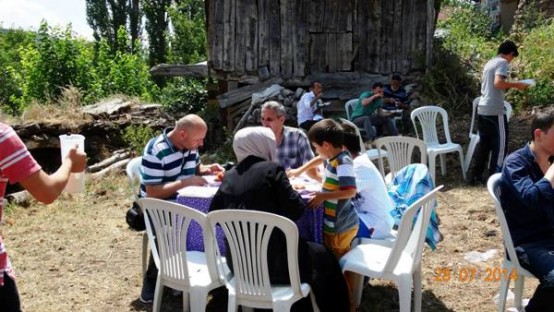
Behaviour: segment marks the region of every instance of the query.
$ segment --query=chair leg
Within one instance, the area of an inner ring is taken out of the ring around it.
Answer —
[[[148,247],[148,236],[146,232],[146,230],[143,234],[142,245],[142,269],[143,277],[146,272],[147,265]]]
[[[497,307],[497,311],[500,312],[504,312],[505,310],[506,301],[507,297],[507,294],[509,287],[510,282],[509,279],[501,278],[500,285],[499,295]]]
[[[228,312],[236,312],[237,310],[236,301],[236,297],[229,294],[228,299]]]
[[[435,182],[435,161],[436,155],[432,153],[429,153],[428,156],[429,168],[429,173],[433,181],[434,184]]]
[[[194,292],[193,288],[191,288],[191,292],[189,293],[190,307],[190,311],[194,312],[199,311],[205,311],[206,309],[207,303],[207,299],[209,291],[207,288],[203,288],[200,290],[196,292]],[[183,296],[185,296],[185,292],[183,292]],[[186,306],[183,306],[183,310],[184,308]]]
[[[320,311],[316,301],[315,298],[315,296],[313,292],[314,291],[310,291],[310,297],[313,310],[313,312],[318,312]]]
[[[158,312],[160,311],[163,293],[164,288],[162,284],[161,277],[160,273],[158,273],[158,278],[157,278],[155,290],[153,303],[153,307],[152,311],[154,312]]]
[[[399,310],[401,312],[410,312],[411,308],[411,293],[412,281],[411,276],[408,275],[407,277],[397,280],[396,283],[398,289],[399,297],[399,301],[400,305]]]
[[[464,181],[465,179],[466,181],[466,171],[464,169],[464,163],[463,152],[461,148],[461,146],[459,150],[458,150],[460,161],[461,168]]]
[[[475,135],[471,137],[464,159],[464,170],[466,173],[469,169],[470,164],[478,142],[479,142],[479,137]]]
[[[441,171],[441,175],[444,176],[446,175],[446,158],[445,154],[440,154],[439,157],[440,157]]]
[[[356,304],[357,308],[360,304],[363,290],[364,283],[363,285],[364,276],[353,272],[351,272],[352,279],[353,285],[352,293],[353,299]]]
[[[421,312],[422,304],[422,299],[421,272],[421,268],[419,268],[414,272],[413,277],[413,281],[414,301],[414,311],[417,312]]]
[[[190,292],[186,291],[182,291],[182,297],[183,307],[183,311],[196,311],[191,307],[193,307],[192,302],[196,300],[192,299],[194,300],[191,300],[191,296]],[[197,299],[199,298],[194,298]]]
[[[515,308],[519,311],[522,311],[522,300],[524,284],[525,277],[522,275],[518,275],[517,279],[515,280],[514,295],[514,304]]]

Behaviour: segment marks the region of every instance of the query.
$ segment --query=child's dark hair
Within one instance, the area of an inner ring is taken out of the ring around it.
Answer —
[[[315,143],[319,145],[322,145],[324,141],[329,143],[334,147],[339,148],[343,146],[344,135],[342,127],[338,123],[331,119],[325,119],[318,122],[311,127],[308,133],[308,137],[310,141]]]
[[[543,132],[547,132],[554,124],[554,108],[548,108],[544,110],[536,112],[532,120],[531,125],[531,131],[530,136],[532,142],[535,138],[534,135],[534,130],[539,129]]]
[[[511,40],[507,40],[500,44],[500,45],[498,48],[498,54],[503,54],[508,55],[513,52],[513,56],[516,57],[518,56],[518,49],[514,42],[510,41]]]
[[[377,88],[384,88],[384,87],[383,83],[379,82],[374,82],[372,85],[372,90],[376,89]]]
[[[355,125],[353,125],[349,122],[346,122],[342,120],[338,120],[339,123],[343,129],[344,135],[343,144],[348,151],[352,154],[358,154],[361,152],[360,139]]]

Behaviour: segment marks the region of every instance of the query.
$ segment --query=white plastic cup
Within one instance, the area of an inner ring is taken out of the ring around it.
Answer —
[[[61,154],[62,161],[66,156],[71,148],[73,148],[76,144],[78,147],[78,151],[85,153],[84,152],[84,143],[85,137],[81,135],[77,134],[72,134],[68,135],[59,135],[60,140]],[[64,189],[67,192],[71,194],[83,192],[85,188],[85,176],[84,171],[80,173],[71,173],[67,184]]]

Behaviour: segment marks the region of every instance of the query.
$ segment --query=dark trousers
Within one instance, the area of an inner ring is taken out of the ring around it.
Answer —
[[[554,286],[554,238],[550,238],[542,241],[519,245],[516,249],[516,251],[520,264],[539,279],[540,283],[526,308],[525,312],[544,311],[554,311]]]
[[[301,128],[307,131],[309,131],[312,126],[319,121],[313,120],[307,120],[298,126]]]
[[[378,114],[374,114],[371,116],[361,116],[353,119],[353,123],[359,127],[363,128],[366,133],[368,141],[373,141],[377,136],[377,128],[384,127],[387,131],[388,135],[394,136],[398,135],[398,131],[394,122],[394,120],[388,117],[379,116]]]
[[[0,286],[0,301],[1,311],[10,312],[21,312],[20,301],[18,291],[14,280],[10,277],[4,272],[4,286]]]
[[[471,178],[480,180],[486,167],[488,168],[488,174],[491,175],[501,170],[504,159],[507,153],[508,123],[505,115],[500,115],[488,116],[478,115],[477,120],[480,139],[475,157],[475,163],[472,171]]]

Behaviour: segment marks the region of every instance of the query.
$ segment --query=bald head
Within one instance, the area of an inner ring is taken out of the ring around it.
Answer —
[[[206,135],[208,127],[204,120],[197,115],[193,114],[188,114],[177,121],[175,127],[168,135],[173,144],[179,149],[195,150],[203,145],[203,141]]]
[[[189,131],[197,129],[207,129],[207,126],[205,122],[202,118],[195,114],[189,114],[181,118],[176,122],[175,129]]]

